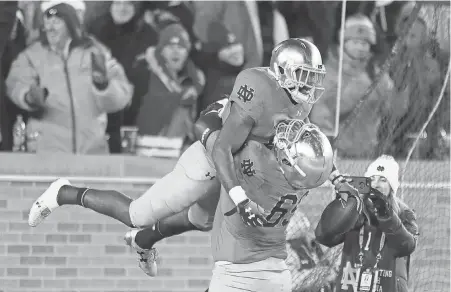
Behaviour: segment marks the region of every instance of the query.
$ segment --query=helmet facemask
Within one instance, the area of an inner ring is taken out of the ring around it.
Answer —
[[[280,43],[273,49],[269,67],[280,87],[284,88],[295,102],[300,103],[305,103],[311,105],[317,102],[324,92],[323,82],[326,72],[319,49],[312,43],[306,39],[290,38]]]
[[[325,177],[322,174],[323,170],[329,168],[330,164],[330,170],[326,170],[327,178],[330,173],[332,164],[332,151],[330,144],[325,136],[321,138],[320,130],[315,125],[298,120],[288,120],[282,122],[277,125],[276,132],[274,139],[274,149],[278,163],[283,174],[290,185],[296,189],[300,189],[316,187],[319,182]]]
[[[298,103],[305,102],[303,103],[313,104],[317,102],[324,92],[323,82],[325,77],[326,72],[323,65],[316,69],[311,67],[300,65],[288,65],[284,68],[278,66],[275,70],[275,74],[280,86],[289,92],[293,100]]]
[[[281,165],[282,172],[286,175],[291,172],[296,171],[296,175],[300,175],[302,177],[306,176],[305,172],[297,165],[296,160],[299,156],[297,150],[296,143],[301,137],[305,132],[306,125],[308,125],[301,120],[297,120],[289,120],[282,122],[277,125],[276,132],[274,139],[275,150],[277,159]]]

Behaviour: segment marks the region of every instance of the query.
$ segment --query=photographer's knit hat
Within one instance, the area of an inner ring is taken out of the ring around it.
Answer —
[[[376,175],[385,177],[389,183],[393,191],[394,196],[399,188],[399,165],[392,156],[386,155],[382,155],[370,164],[364,176],[369,177]]]

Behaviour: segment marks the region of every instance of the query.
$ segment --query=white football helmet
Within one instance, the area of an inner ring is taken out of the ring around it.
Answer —
[[[270,64],[270,70],[275,76],[280,86],[289,92],[293,100],[299,103],[304,102],[310,104],[314,104],[322,95],[324,91],[323,82],[326,72],[326,70],[323,64],[321,55],[317,47],[312,43],[304,39],[294,38],[290,38],[280,43],[273,49]]]
[[[310,123],[305,123],[300,120],[293,119],[280,122],[276,128],[276,134],[274,138],[274,151],[281,170],[292,187],[299,189],[308,189],[315,188],[323,184],[328,178],[332,170],[333,164],[333,151],[330,143],[327,137],[322,133],[318,127]]]

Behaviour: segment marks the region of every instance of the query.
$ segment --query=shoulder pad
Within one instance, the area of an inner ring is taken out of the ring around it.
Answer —
[[[265,68],[251,68],[242,71],[236,78],[233,90],[229,99],[235,103],[256,121],[258,120],[263,111],[265,104],[270,97],[272,88],[271,84],[271,80]]]

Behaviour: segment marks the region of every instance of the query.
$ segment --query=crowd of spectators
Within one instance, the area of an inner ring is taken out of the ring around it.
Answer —
[[[421,11],[406,35],[401,33],[415,3],[406,1],[353,1],[347,3],[344,31],[341,31],[341,2],[305,1],[106,1],[10,1],[0,3],[0,55],[1,59],[0,106],[1,150],[10,152],[17,141],[19,115],[26,125],[24,133],[29,152],[66,152],[79,154],[136,153],[142,155],[164,154],[165,148],[179,148],[193,141],[192,125],[200,110],[231,91],[236,75],[245,68],[267,66],[275,44],[289,37],[299,37],[311,39],[321,51],[327,72],[325,83],[326,92],[312,110],[311,120],[330,136],[340,157],[373,159],[382,153],[404,158],[438,98],[449,62],[449,6],[434,10],[434,3],[428,3],[435,13]],[[449,157],[449,83],[442,103],[421,138],[414,158],[427,159],[444,159]],[[384,70],[379,83],[368,95],[366,91],[377,78],[395,43],[402,36],[402,41],[389,70]],[[444,23],[430,27],[440,18],[434,11],[447,11],[448,15]],[[353,111],[365,95],[366,101],[357,111]],[[341,124],[350,124],[340,129],[339,139],[333,140]],[[343,47],[339,45],[343,35]]]

